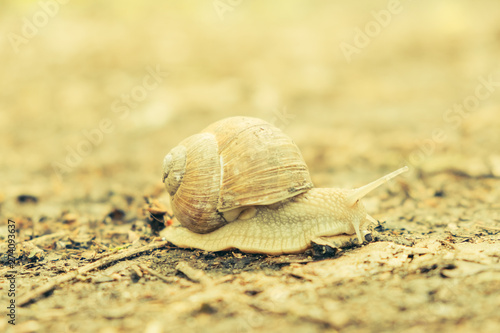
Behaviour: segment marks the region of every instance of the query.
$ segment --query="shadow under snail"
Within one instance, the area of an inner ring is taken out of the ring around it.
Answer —
[[[172,209],[181,226],[169,226],[161,233],[164,238],[178,247],[217,251],[235,248],[244,252],[273,254],[294,253],[302,252],[311,247],[311,242],[326,236],[355,235],[361,244],[369,222],[376,222],[366,211],[360,200],[369,192],[408,169],[403,167],[371,183],[356,189],[315,188],[311,181],[308,169],[298,148],[289,137],[276,127],[260,119],[247,117],[230,117],[214,123],[199,133],[185,139],[165,156],[163,164],[163,181],[170,196]]]

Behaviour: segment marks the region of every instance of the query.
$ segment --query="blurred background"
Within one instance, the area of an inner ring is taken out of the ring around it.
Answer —
[[[223,117],[238,115],[256,116],[274,123],[292,137],[301,149],[317,186],[358,186],[405,164],[422,173],[451,169],[470,176],[499,176],[500,106],[500,1],[368,1],[344,2],[295,0],[279,1],[210,0],[202,1],[65,1],[49,0],[35,1],[3,0],[0,5],[0,55],[1,71],[0,92],[0,194],[4,197],[26,193],[44,197],[57,196],[79,197],[110,189],[149,194],[161,185],[161,165],[163,156],[181,140]]]
[[[123,268],[124,278],[113,283],[70,283],[19,313],[19,332],[84,330],[95,332],[141,331],[149,321],[181,332],[204,331],[208,327],[225,332],[265,327],[270,331],[319,331],[353,326],[345,331],[401,331],[401,326],[430,331],[498,331],[498,277],[493,271],[498,263],[497,241],[500,218],[500,1],[439,1],[381,0],[337,1],[275,0],[132,1],[124,0],[0,0],[0,240],[7,240],[7,218],[15,220],[19,248],[31,261],[34,254],[47,253],[45,261],[23,267],[18,280],[19,296],[94,257],[98,253],[86,250],[89,245],[105,253],[153,241],[152,230],[162,223],[147,209],[169,201],[161,182],[163,157],[184,138],[225,117],[241,115],[263,118],[285,131],[301,149],[316,187],[359,187],[406,164],[411,170],[363,199],[368,212],[381,222],[375,238],[409,246],[419,241],[429,255],[414,259],[399,252],[375,253],[370,267],[362,255],[338,262],[320,261],[304,278],[279,270],[275,276],[235,254],[226,267],[245,266],[251,274],[234,277],[235,292],[196,298],[204,304],[195,310],[190,296],[172,304],[172,296],[187,289],[185,283],[166,284],[145,279],[131,282],[128,269]],[[191,259],[194,264],[207,265],[199,252],[168,249],[138,258],[152,266],[159,259],[172,275],[176,261]],[[53,238],[60,230],[66,237],[50,242],[39,253],[20,248],[42,234]],[[457,251],[443,255],[432,243],[449,250],[471,245],[460,263]],[[276,289],[284,308],[299,310],[270,312]],[[344,278],[339,266],[362,279]],[[73,250],[74,238],[85,247]],[[256,299],[271,306],[258,309]],[[171,253],[184,253],[180,260]]]

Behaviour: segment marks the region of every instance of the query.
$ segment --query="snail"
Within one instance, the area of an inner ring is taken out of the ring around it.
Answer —
[[[230,117],[214,123],[198,134],[188,137],[166,155],[163,162],[163,181],[170,196],[172,209],[181,226],[169,226],[161,233],[164,238],[178,247],[202,249],[208,251],[220,251],[235,248],[248,253],[282,254],[303,252],[311,246],[311,242],[324,236],[355,235],[361,245],[368,222],[376,222],[366,211],[360,199],[374,189],[408,169],[403,167],[369,184],[356,189],[315,188],[312,183],[307,166],[298,148],[289,137],[276,127],[260,119],[248,117]]]

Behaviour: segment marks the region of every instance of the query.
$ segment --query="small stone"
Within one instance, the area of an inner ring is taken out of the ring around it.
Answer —
[[[63,224],[64,223],[68,224],[76,222],[78,220],[78,216],[76,214],[70,213],[65,213],[62,217]]]
[[[491,155],[490,157],[490,161],[491,173],[496,177],[500,177],[500,155]]]

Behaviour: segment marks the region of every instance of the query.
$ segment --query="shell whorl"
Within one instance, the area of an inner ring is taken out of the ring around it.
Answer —
[[[173,212],[183,226],[196,233],[208,233],[236,219],[246,207],[268,205],[280,202],[304,192],[313,187],[307,167],[299,150],[290,138],[277,128],[260,119],[245,117],[231,117],[214,123],[200,133],[187,138],[168,153],[164,160],[164,181],[171,198]]]
[[[183,226],[194,232],[201,233],[208,233],[227,223],[217,210],[217,206],[220,189],[220,163],[216,141],[212,133],[200,133],[187,138],[176,147],[164,158],[164,181],[171,198],[172,207],[174,214]]]
[[[184,176],[186,163],[186,147],[179,145],[173,149],[165,156],[163,164],[164,175],[163,176],[163,181],[169,194],[172,196],[174,196],[181,183]]]

